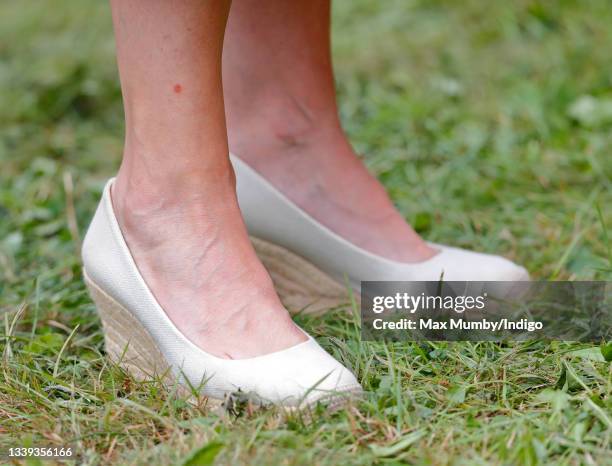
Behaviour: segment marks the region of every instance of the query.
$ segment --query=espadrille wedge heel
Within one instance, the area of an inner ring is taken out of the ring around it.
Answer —
[[[145,380],[153,378],[168,378],[171,373],[165,359],[158,349],[153,339],[136,318],[120,304],[90,280],[86,272],[84,272],[84,279],[91,297],[95,304],[103,326],[106,353],[112,361],[122,366],[136,378],[140,380]]]
[[[360,393],[361,387],[351,372],[322,349],[312,337],[305,333],[307,340],[284,350],[248,359],[223,359],[205,352],[182,334],[162,309],[141,275],[121,232],[114,213],[111,198],[112,179],[105,187],[102,199],[86,235],[82,251],[85,281],[101,317],[105,336],[106,350],[110,358],[121,364],[136,377],[144,379],[158,377],[189,387],[198,387],[201,394],[212,400],[223,401],[237,392],[259,404],[275,404],[292,410],[299,409],[321,402],[330,407],[337,407],[339,403]]]
[[[359,302],[360,297],[348,286],[342,284],[325,273],[306,260],[285,248],[258,238],[251,236],[251,240],[258,256],[272,278],[276,290],[285,306],[292,312],[301,312],[309,314],[318,314],[339,307],[346,307],[354,302]]]
[[[271,274],[279,294],[286,304],[292,308],[307,305],[319,311],[349,295],[342,291],[345,281],[359,295],[362,281],[436,281],[442,277],[445,281],[525,281],[530,279],[527,270],[502,257],[431,243],[438,253],[426,261],[415,263],[403,263],[390,260],[358,247],[338,235],[320,223],[286,197],[257,172],[235,155],[230,155],[236,176],[237,192],[240,208],[250,234],[260,240],[254,242],[258,253]]]

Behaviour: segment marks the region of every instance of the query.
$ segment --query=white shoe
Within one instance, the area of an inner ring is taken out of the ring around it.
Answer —
[[[169,376],[183,385],[202,388],[200,393],[214,400],[222,400],[239,391],[262,404],[271,403],[290,408],[309,406],[323,399],[332,405],[349,394],[361,392],[361,388],[354,375],[320,347],[316,341],[308,335],[308,340],[284,350],[252,358],[232,360],[219,358],[205,352],[185,337],[172,322],[157,301],[142,277],[124,239],[113,210],[110,191],[113,179],[106,186],[100,203],[85,238],[82,251],[85,278],[103,323],[107,353],[139,377]]]
[[[311,310],[317,311],[346,299],[345,276],[354,290],[359,294],[361,281],[486,281],[525,281],[530,279],[527,270],[500,256],[479,253],[437,244],[429,243],[438,253],[430,259],[416,263],[402,263],[387,259],[356,246],[324,226],[296,205],[238,157],[231,155],[231,159],[236,175],[239,204],[250,234],[256,237],[254,244],[260,258],[271,274],[278,292],[285,304],[291,307],[311,305]]]

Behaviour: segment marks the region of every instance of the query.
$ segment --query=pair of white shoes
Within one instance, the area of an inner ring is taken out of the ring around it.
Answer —
[[[213,400],[222,401],[239,392],[263,404],[270,403],[289,408],[311,406],[319,401],[332,405],[362,391],[360,385],[352,373],[332,357],[309,335],[307,341],[281,351],[253,358],[234,360],[218,358],[197,347],[178,330],[161,307],[140,274],[115,217],[110,193],[113,180],[109,180],[83,243],[84,276],[103,323],[107,353],[138,377],[167,377],[196,390]],[[430,281],[439,279],[469,281],[516,281],[529,279],[526,270],[503,258],[437,245],[439,253],[428,261],[412,264],[398,263],[368,252],[348,242],[319,223],[290,201],[244,162],[232,155],[236,175],[239,204],[259,256],[270,272],[281,297],[289,305],[313,305],[320,308],[345,299],[348,294],[342,284],[345,276],[356,291],[362,280]]]

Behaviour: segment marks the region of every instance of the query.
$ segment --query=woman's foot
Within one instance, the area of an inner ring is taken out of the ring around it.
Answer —
[[[354,244],[376,254],[401,262],[420,262],[436,254],[405,221],[393,204],[379,182],[369,174],[350,146],[338,120],[329,44],[329,1],[287,2],[280,0],[245,0],[233,4],[227,29],[223,59],[223,75],[230,150],[258,171],[289,198],[318,221]]]
[[[146,178],[120,171],[112,189],[113,207],[124,237],[143,277],[164,310],[176,326],[188,339],[207,352],[223,358],[240,359],[257,356],[285,349],[306,340],[306,336],[293,322],[277,296],[270,278],[253,251],[236,202],[232,175],[228,166],[226,171],[202,181],[200,189],[191,193],[187,186],[174,186],[168,184],[149,184]]]
[[[275,123],[259,120],[255,126],[261,124],[260,136],[249,142],[236,134],[231,137],[232,151],[255,169],[291,200],[315,219],[352,243],[366,250],[395,261],[409,263],[427,260],[437,252],[426,244],[410,226],[396,209],[379,181],[369,173],[363,164],[354,153],[341,129],[326,127],[312,130],[309,134],[294,136],[280,135],[273,130]],[[286,108],[278,114],[286,116],[290,111]],[[291,138],[293,142],[287,142],[287,137]]]
[[[100,203],[84,238],[82,250],[84,278],[103,324],[106,353],[110,360],[121,366],[135,378],[148,380],[152,378],[172,385],[179,384],[179,394],[195,390],[208,399],[207,406],[220,404],[226,407],[233,394],[239,392],[253,404],[275,404],[292,411],[310,407],[321,402],[332,408],[362,391],[353,374],[320,347],[315,340],[304,334],[306,341],[270,354],[231,360],[216,357],[197,347],[171,323],[134,263],[118,223],[111,195],[114,179],[105,185]],[[222,325],[211,336],[223,335],[230,338],[231,347],[252,344],[261,334],[257,316],[252,320],[244,306],[236,309],[225,309],[224,304],[217,309],[206,309],[207,313],[195,322],[209,320],[211,315],[227,312],[240,321],[256,323],[240,337],[240,324],[237,333],[235,322],[221,319]],[[172,257],[164,250],[158,250],[151,262],[159,265],[159,258]],[[167,284],[177,286],[175,281],[167,279],[157,283],[162,291]],[[197,256],[207,262],[207,255],[192,250],[190,257]],[[183,194],[182,199],[191,207],[193,198]],[[238,283],[239,290],[248,289],[249,284]],[[200,210],[196,209],[195,219],[201,219]],[[169,199],[168,192],[156,199]],[[198,221],[187,221],[187,229]],[[212,290],[208,283],[204,287],[209,294]],[[224,288],[217,283],[222,292],[233,291]],[[155,188],[164,188],[164,184],[156,183]],[[156,216],[160,211],[153,209],[150,213]],[[224,345],[217,338],[217,347]],[[151,240],[153,247],[160,242]],[[278,316],[265,314],[264,318]],[[276,328],[271,325],[268,334]],[[204,299],[204,305],[211,304]],[[261,348],[255,348],[257,355]],[[168,212],[176,212],[172,207]],[[187,266],[193,265],[187,260]]]

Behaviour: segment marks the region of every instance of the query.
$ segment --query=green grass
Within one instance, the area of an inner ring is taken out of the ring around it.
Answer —
[[[355,370],[369,395],[363,403],[332,415],[318,412],[310,423],[296,417],[284,422],[273,409],[221,418],[202,406],[193,406],[154,383],[139,384],[104,359],[101,326],[80,277],[79,243],[105,181],[117,168],[122,146],[122,112],[107,3],[91,0],[0,2],[0,372],[0,446],[76,444],[82,464],[180,464],[195,449],[209,445],[208,454],[220,464],[591,464],[612,464],[612,365],[603,361],[598,346],[567,343],[435,343],[386,345],[360,342],[354,319],[339,311],[322,318],[299,317],[299,322],[339,359]],[[612,279],[612,10],[607,0],[507,2],[420,0],[337,0],[334,7],[334,46],[342,120],[360,154],[385,184],[402,212],[427,239],[503,254],[527,266],[534,277],[577,280]]]

